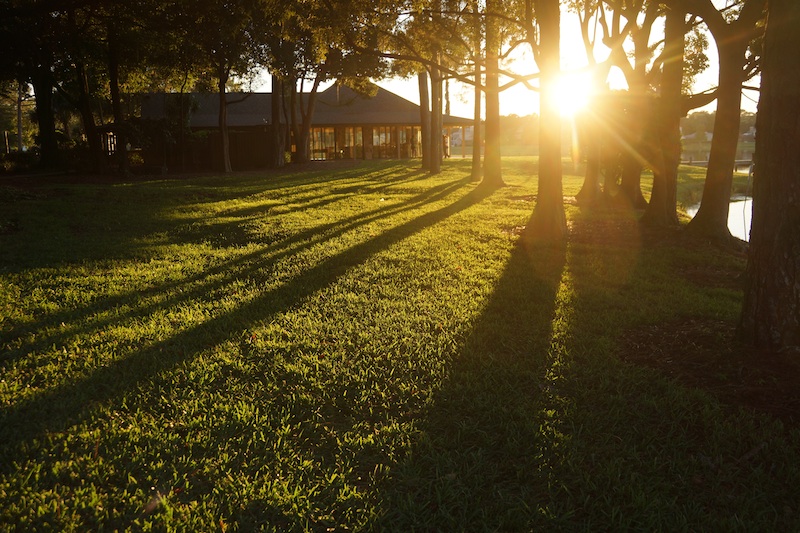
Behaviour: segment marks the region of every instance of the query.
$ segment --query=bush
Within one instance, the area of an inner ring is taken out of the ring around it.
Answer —
[[[33,169],[38,163],[38,151],[25,151],[23,152],[12,152],[8,154],[3,154],[0,160],[0,168],[3,174],[7,174],[23,172]]]

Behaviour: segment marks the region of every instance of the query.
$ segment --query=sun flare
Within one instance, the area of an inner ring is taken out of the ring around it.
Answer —
[[[589,103],[592,86],[591,77],[587,74],[567,74],[561,76],[557,84],[556,97],[556,105],[561,115],[565,117],[572,117],[584,109]]]

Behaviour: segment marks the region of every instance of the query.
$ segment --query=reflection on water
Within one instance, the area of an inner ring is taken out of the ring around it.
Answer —
[[[728,226],[732,235],[742,240],[749,241],[749,237],[752,213],[752,198],[748,197],[739,197],[732,200],[729,207],[728,222]],[[690,217],[694,217],[699,208],[699,204],[687,208],[687,213]]]

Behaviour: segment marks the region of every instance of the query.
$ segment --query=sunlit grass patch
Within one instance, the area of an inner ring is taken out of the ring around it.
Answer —
[[[402,162],[374,162],[309,172],[168,180],[111,185],[45,187],[19,201],[0,203],[20,229],[0,236],[0,522],[21,530],[149,529],[212,530],[383,530],[714,529],[763,529],[797,525],[791,482],[799,467],[791,451],[798,441],[771,419],[723,409],[714,398],[618,360],[618,339],[626,329],[694,315],[734,321],[742,293],[733,287],[702,284],[692,268],[709,260],[724,273],[737,272],[742,259],[703,250],[645,243],[633,215],[566,207],[572,233],[566,249],[527,248],[517,241],[536,200],[535,158],[507,159],[504,188],[492,192],[470,182],[468,160],[446,160],[442,174],[431,177]],[[582,185],[579,169],[564,176],[564,196],[574,196]]]

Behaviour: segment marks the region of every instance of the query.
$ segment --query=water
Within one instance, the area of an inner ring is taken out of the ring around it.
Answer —
[[[729,207],[728,222],[728,226],[732,235],[745,241],[749,241],[752,213],[752,198],[748,197],[739,197],[732,199]],[[687,213],[690,217],[694,217],[699,208],[699,204],[687,209]]]

